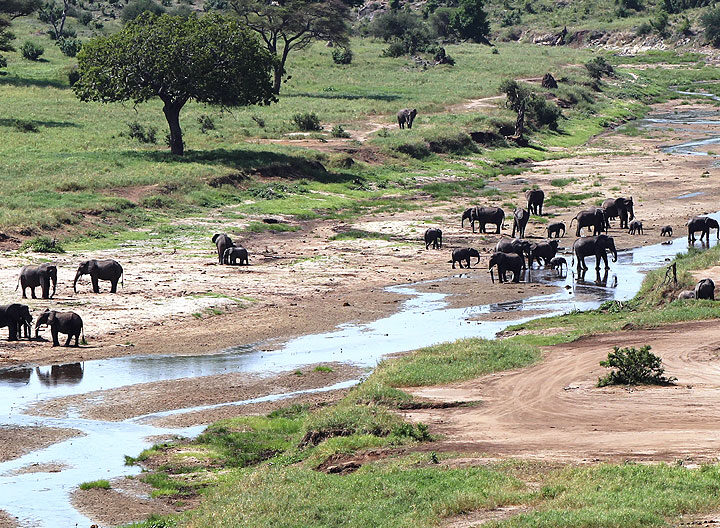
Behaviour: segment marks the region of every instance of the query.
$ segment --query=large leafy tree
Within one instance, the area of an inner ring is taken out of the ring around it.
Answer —
[[[271,103],[276,99],[272,92],[271,73],[274,60],[253,35],[237,21],[217,15],[182,17],[146,13],[130,23],[121,31],[111,36],[97,38],[85,43],[78,57],[79,81],[72,87],[80,100],[106,103],[128,101],[139,103],[158,97],[164,104],[163,110],[169,126],[171,152],[182,156],[184,147],[179,119],[181,109],[190,98],[203,103],[224,106],[240,106]]]
[[[22,16],[29,15],[40,7],[40,0],[0,0],[0,51],[14,51],[11,41],[16,37],[10,32],[11,21],[15,18]],[[4,57],[0,54],[0,68],[4,68],[7,64]]]
[[[338,0],[231,0],[229,6],[243,20],[245,24],[259,35],[269,52],[276,56],[277,60],[274,69],[273,90],[275,94],[279,93],[287,59],[291,51],[302,49],[315,40],[326,40],[342,46],[347,45],[349,30],[349,11],[348,4]]]
[[[490,31],[489,22],[488,22],[483,0],[460,0],[458,7],[451,15],[450,23],[453,30],[460,38],[465,40],[469,39],[479,43],[489,44],[488,38]]]

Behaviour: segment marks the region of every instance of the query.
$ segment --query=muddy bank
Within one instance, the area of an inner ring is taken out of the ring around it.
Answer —
[[[68,468],[67,464],[57,463],[35,463],[25,466],[14,471],[10,474],[17,475],[35,473],[56,473]]]
[[[71,496],[71,500],[74,507],[95,522],[107,526],[114,526],[144,520],[151,515],[168,515],[181,512],[196,506],[199,499],[195,498],[190,500],[178,501],[182,504],[173,504],[166,500],[151,497],[152,487],[135,478],[128,477],[111,480],[111,490],[96,489],[84,490],[76,489]]]
[[[71,414],[92,420],[119,421],[149,414],[178,409],[190,409],[194,407],[242,401],[265,396],[318,388],[357,378],[363,375],[364,370],[342,363],[328,363],[321,366],[333,369],[329,372],[323,370],[319,371],[313,366],[266,377],[244,373],[234,373],[140,384],[104,391],[95,391],[79,395],[57,398],[33,405],[28,410],[28,414],[66,418]],[[178,419],[187,425],[193,425],[209,423],[205,410]],[[242,414],[236,406],[235,413]],[[193,419],[199,420],[190,424]]]
[[[40,449],[61,441],[80,435],[80,431],[64,428],[36,427],[0,426],[0,446],[2,446],[2,450],[0,450],[0,462],[5,462],[19,457],[30,452]]]
[[[0,528],[14,528],[18,527],[17,518],[14,517],[1,510],[0,511]]]

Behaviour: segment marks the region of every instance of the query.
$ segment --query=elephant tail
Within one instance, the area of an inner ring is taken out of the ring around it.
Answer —
[[[491,280],[494,285],[495,280],[494,279],[493,269],[491,268],[490,269]]]
[[[81,342],[83,345],[87,345],[87,343],[84,334],[84,323],[81,327]]]
[[[124,270],[121,270],[121,286],[124,290]]]
[[[572,227],[572,223],[577,220],[577,217],[574,217],[571,221],[569,225],[569,227]]]
[[[20,283],[21,279],[19,275],[16,286],[15,291],[17,291],[20,285]]]

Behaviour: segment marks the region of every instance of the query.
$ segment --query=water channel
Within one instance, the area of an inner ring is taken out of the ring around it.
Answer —
[[[195,356],[146,356],[117,358],[62,365],[0,369],[0,425],[62,427],[80,430],[84,435],[51,445],[0,465],[0,509],[20,519],[21,524],[36,527],[89,526],[92,522],[70,505],[70,493],[82,482],[138,473],[140,469],[124,465],[124,455],[135,455],[153,443],[149,436],[170,435],[196,436],[205,426],[176,429],[151,426],[147,422],[148,415],[117,422],[86,419],[78,416],[59,418],[26,415],[23,411],[31,404],[53,398],[116,388],[139,383],[240,372],[268,375],[320,362],[341,361],[372,368],[385,355],[466,337],[492,338],[507,326],[541,316],[592,309],[609,300],[627,300],[635,295],[647,271],[663,266],[678,253],[688,250],[686,237],[680,237],[665,243],[619,251],[618,263],[612,263],[608,274],[594,272],[592,259],[588,262],[590,269],[582,279],[569,272],[561,275],[551,270],[531,270],[527,280],[559,287],[556,293],[528,297],[520,301],[484,305],[467,308],[449,308],[443,292],[419,292],[413,284],[388,287],[388,291],[408,296],[397,313],[367,324],[345,324],[331,332],[295,338],[270,351],[261,344],[229,348],[215,354]],[[58,463],[68,467],[59,472],[16,474],[17,470],[32,464]],[[511,320],[482,320],[482,314],[515,311],[519,316]],[[298,393],[270,396],[234,403],[239,405],[294,396]],[[215,407],[207,406],[156,413],[151,416],[163,416]],[[351,386],[360,380],[354,380],[306,392],[314,392]],[[458,276],[469,281],[488,270],[477,269]],[[646,126],[662,123],[666,116],[652,116]],[[562,241],[569,246],[575,238],[569,236]],[[676,114],[666,119],[680,119]],[[720,219],[720,212],[710,216]],[[442,288],[442,279],[435,281]]]

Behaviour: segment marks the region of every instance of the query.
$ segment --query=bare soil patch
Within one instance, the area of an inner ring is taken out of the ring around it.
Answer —
[[[11,473],[17,475],[21,474],[40,473],[55,473],[60,472],[69,467],[65,464],[59,463],[46,463],[42,464],[38,463],[34,463],[29,465],[25,466],[14,471]]]
[[[613,333],[581,339],[573,343],[549,348],[542,363],[535,366],[450,385],[409,389],[416,396],[435,401],[479,400],[483,403],[477,407],[421,410],[405,413],[409,418],[429,424],[432,432],[445,435],[443,449],[486,453],[492,456],[525,456],[544,459],[586,460],[715,460],[718,455],[717,445],[720,438],[720,383],[716,377],[720,365],[720,331],[715,320],[670,325],[655,329]],[[595,388],[596,380],[607,371],[598,364],[615,345],[641,346],[647,344],[663,359],[667,374],[678,378],[677,385],[669,387],[619,387]]]
[[[111,481],[111,490],[94,489],[86,490],[76,489],[71,496],[73,506],[79,511],[97,523],[108,526],[114,526],[143,520],[153,514],[158,515],[167,515],[182,512],[197,505],[198,498],[186,498],[181,502],[165,499],[150,497],[152,488],[148,485],[135,478],[122,478]]]
[[[19,457],[31,452],[79,435],[79,431],[73,429],[25,426],[21,427],[15,426],[0,426],[0,445],[4,447],[0,452],[0,462],[5,462]]]
[[[19,520],[15,517],[11,516],[4,511],[0,510],[0,528],[16,528],[18,525],[17,521]]]
[[[357,378],[363,374],[363,370],[346,364],[338,363],[323,364],[332,367],[332,372],[317,372],[313,366],[302,368],[300,376],[294,371],[266,377],[239,373],[138,384],[105,391],[96,391],[84,394],[58,398],[39,403],[29,408],[28,413],[42,416],[67,417],[70,411],[82,417],[96,420],[119,421],[138,416],[170,410],[241,401],[268,395],[279,394],[328,386],[342,381]],[[194,425],[211,422],[206,411],[181,416],[176,419],[186,423],[195,419]],[[232,410],[228,408],[217,412],[230,414]],[[236,406],[235,415],[243,414]]]

